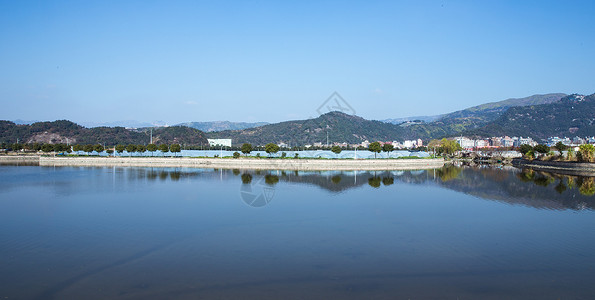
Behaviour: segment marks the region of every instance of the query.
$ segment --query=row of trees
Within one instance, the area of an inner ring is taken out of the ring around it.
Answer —
[[[538,158],[542,160],[553,160],[551,159],[567,161],[589,162],[593,162],[595,157],[595,146],[591,144],[584,144],[579,146],[579,150],[575,152],[574,148],[567,146],[560,142],[559,142],[553,147],[558,152],[557,154],[547,145],[540,144],[533,147],[526,144],[520,146],[519,150],[523,156],[528,159],[533,159]],[[566,155],[564,155],[564,151],[566,151]]]
[[[390,152],[396,149],[394,147],[392,144],[385,143],[383,146],[380,142],[374,142],[369,144],[368,150],[374,153],[376,159],[376,154],[382,152]],[[280,148],[277,144],[269,143],[265,145],[265,150],[269,156],[278,152]],[[253,151],[253,147],[250,143],[245,143],[240,148],[242,153],[247,156]],[[333,152],[338,155],[342,152],[342,148],[339,146],[334,146],[329,149]]]

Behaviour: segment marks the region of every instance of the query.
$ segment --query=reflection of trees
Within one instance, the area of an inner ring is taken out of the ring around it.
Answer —
[[[333,182],[335,184],[339,184],[341,182],[342,178],[340,175],[334,175],[336,176],[331,177],[331,182]]]
[[[238,169],[234,169],[233,168],[232,173],[236,176],[240,174],[240,170]]]
[[[279,181],[279,176],[270,174],[266,174],[268,175],[265,175],[265,183],[270,185],[274,185],[278,183]]]
[[[524,182],[530,182],[534,180],[535,176],[535,171],[534,171],[531,169],[523,169],[522,172],[517,175],[520,180]]]
[[[456,167],[452,165],[448,165],[436,170],[436,174],[440,177],[440,179],[444,182],[457,178],[461,172],[461,168]]]
[[[555,190],[560,194],[567,190],[567,186],[564,183],[563,179],[560,179],[558,185],[556,185]]]
[[[178,181],[180,179],[181,175],[182,174],[178,171],[175,171],[170,173],[170,178],[174,181]]]
[[[582,195],[591,196],[595,194],[595,182],[594,178],[590,177],[586,178],[579,178],[579,182],[580,188],[579,186],[579,191]]]
[[[252,181],[252,175],[247,173],[245,173],[241,175],[241,179],[243,184],[250,184]]]
[[[535,177],[533,181],[535,184],[540,186],[547,187],[550,183],[554,182],[554,179],[552,177],[545,174],[539,174],[539,176],[535,176]]]
[[[368,183],[371,187],[378,188],[380,187],[381,183],[381,178],[379,177],[372,177],[368,179]]]
[[[389,176],[385,177],[382,178],[382,183],[386,186],[394,184],[394,178]]]

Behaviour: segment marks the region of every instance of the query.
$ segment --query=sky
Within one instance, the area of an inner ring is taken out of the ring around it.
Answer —
[[[0,1],[0,119],[47,120],[67,119],[77,122],[110,122],[122,120],[161,121],[170,124],[192,121],[258,121],[275,122],[316,117],[320,106],[336,91],[358,116],[376,120],[401,117],[442,114],[489,102],[555,92],[589,94],[595,93],[593,74],[595,67],[595,1],[245,1]]]

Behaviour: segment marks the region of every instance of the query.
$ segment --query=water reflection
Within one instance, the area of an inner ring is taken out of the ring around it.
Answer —
[[[108,183],[113,191],[124,191],[133,186],[141,186],[151,181],[166,182],[201,181],[205,180],[234,181],[240,183],[239,193],[242,200],[252,206],[264,206],[274,199],[274,190],[279,184],[302,185],[314,186],[331,193],[341,193],[348,190],[366,186],[372,190],[393,188],[400,184],[433,185],[486,199],[538,208],[553,209],[593,209],[595,205],[595,177],[567,173],[563,174],[509,167],[492,168],[483,166],[467,167],[458,167],[447,165],[441,168],[430,170],[384,171],[304,171],[216,169],[178,168],[128,168],[108,167],[102,168],[80,167],[27,167],[5,166],[0,170],[16,174],[8,177],[0,184],[0,193],[13,189],[16,178],[28,178],[23,184],[30,186],[51,186],[58,195],[68,195],[84,187],[91,190],[105,190]],[[92,176],[110,176],[112,180],[104,181],[90,180]],[[76,180],[65,180],[73,175]]]

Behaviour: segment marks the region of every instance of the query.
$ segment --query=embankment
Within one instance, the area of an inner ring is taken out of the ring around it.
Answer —
[[[293,170],[393,170],[424,169],[438,168],[444,165],[444,159],[365,159],[361,160],[305,159],[267,159],[245,158],[233,159],[221,158],[155,157],[39,157],[40,166],[111,166],[134,167],[183,167],[237,169],[270,169]]]
[[[595,173],[595,163],[583,163],[573,162],[551,161],[525,160],[527,159],[513,159],[512,164],[518,167],[528,167],[536,169],[554,171],[568,171],[590,173]]]

